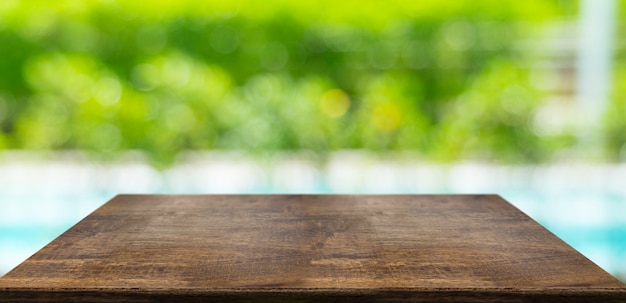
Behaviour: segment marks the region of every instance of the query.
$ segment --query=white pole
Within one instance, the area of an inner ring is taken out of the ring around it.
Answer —
[[[615,17],[617,6],[614,0],[580,0],[579,35],[579,42],[576,79],[576,99],[578,108],[580,125],[579,134],[579,139],[582,147],[586,149],[591,148],[596,151],[600,149],[604,139],[601,135],[602,116],[605,112],[610,94],[611,83],[612,50],[614,37]]]

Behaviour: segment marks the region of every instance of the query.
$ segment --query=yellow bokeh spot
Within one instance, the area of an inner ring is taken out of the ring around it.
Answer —
[[[388,132],[392,131],[398,128],[402,119],[402,114],[399,108],[395,104],[388,102],[376,105],[372,113],[372,121],[375,127],[381,130]]]
[[[333,89],[324,93],[320,101],[320,106],[323,113],[327,116],[331,118],[338,118],[344,115],[348,110],[350,106],[350,100],[347,94],[343,90],[339,89]]]

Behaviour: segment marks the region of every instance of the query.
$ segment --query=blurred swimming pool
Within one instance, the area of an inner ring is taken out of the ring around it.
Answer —
[[[324,162],[305,155],[282,154],[265,157],[228,153],[189,154],[174,167],[164,171],[158,171],[141,161],[133,158],[100,164],[89,161],[83,157],[69,154],[44,157],[21,153],[5,153],[0,155],[0,275],[4,274],[84,217],[118,193],[404,193],[498,193],[603,268],[620,279],[626,282],[626,165],[555,164],[535,167],[525,166],[511,167],[480,163],[461,163],[453,165],[438,165],[418,162],[409,156],[398,155],[382,157],[358,152],[335,153]]]

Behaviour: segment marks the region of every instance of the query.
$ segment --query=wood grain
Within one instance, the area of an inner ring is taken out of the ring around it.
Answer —
[[[503,199],[493,195],[129,195],[121,195],[110,201],[0,279],[0,302],[89,301],[159,302],[164,301],[193,302],[210,298],[218,302],[241,302],[254,299],[263,302],[316,302],[321,300],[349,302],[375,301],[379,302],[476,301],[540,301],[589,302],[626,301],[626,287]]]

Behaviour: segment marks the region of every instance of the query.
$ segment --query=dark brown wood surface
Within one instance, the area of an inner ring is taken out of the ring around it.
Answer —
[[[259,302],[411,302],[442,301],[469,302],[502,301],[625,302],[626,298],[625,286],[500,197],[492,195],[143,195],[121,195],[110,201],[0,279],[0,302],[89,301],[159,302],[164,301],[192,302],[210,299],[216,302],[242,302],[252,300]]]

